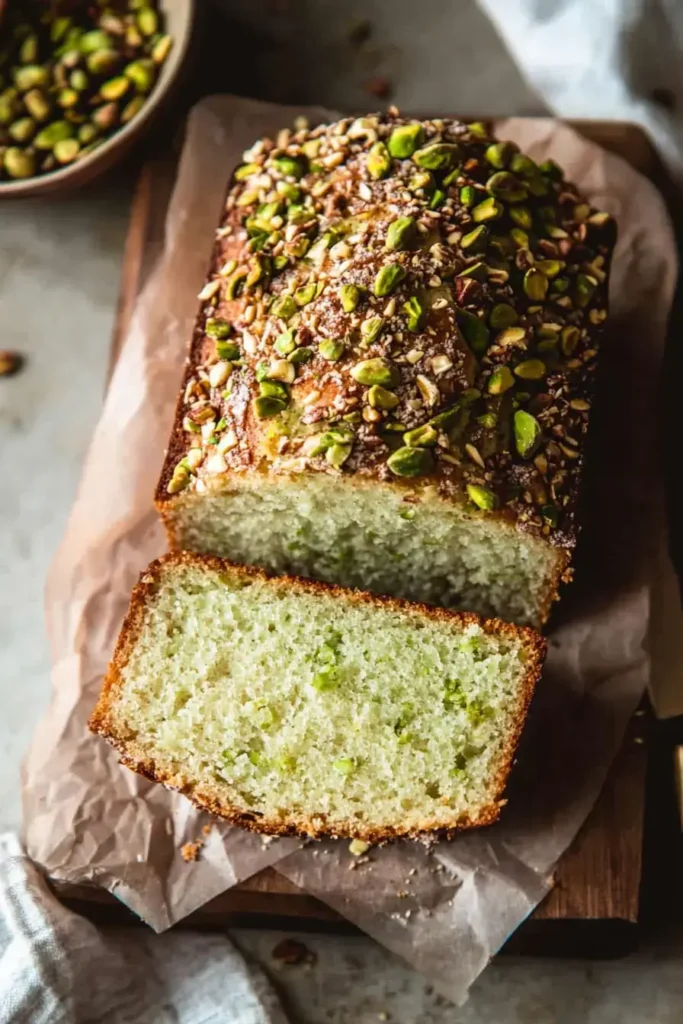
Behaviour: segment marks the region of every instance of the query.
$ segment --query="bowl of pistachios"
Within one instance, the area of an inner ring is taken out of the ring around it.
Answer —
[[[0,20],[0,198],[51,192],[82,185],[110,167],[150,125],[179,76],[189,46],[195,6],[194,0],[19,0],[9,0]]]

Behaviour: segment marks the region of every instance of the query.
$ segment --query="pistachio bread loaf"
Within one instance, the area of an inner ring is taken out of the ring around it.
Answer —
[[[273,577],[211,557],[178,552],[152,564],[138,584],[90,727],[111,741],[128,767],[187,794],[197,805],[245,827],[275,834],[345,835],[373,840],[482,825],[497,819],[507,774],[544,653],[545,641],[528,628],[286,577]]]
[[[402,119],[394,109],[388,115],[353,118],[256,142],[235,172],[217,237],[156,502],[174,547],[214,553],[238,562],[540,626],[568,570],[576,535],[576,505],[599,341],[606,314],[607,277],[616,228],[608,216],[591,208],[552,161],[537,164],[510,142],[495,141],[482,124]]]

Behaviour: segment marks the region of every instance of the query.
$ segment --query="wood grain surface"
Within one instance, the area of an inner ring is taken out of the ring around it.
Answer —
[[[637,945],[647,758],[643,734],[650,726],[649,713],[641,711],[633,718],[596,805],[576,839],[557,866],[554,889],[507,944],[510,951],[566,955],[615,956]],[[258,924],[265,927],[300,927],[321,930],[348,930],[352,927],[332,910],[270,868],[222,894],[184,921],[181,926],[220,928],[242,924]],[[164,218],[175,175],[176,159],[172,156],[147,162],[141,171],[132,208],[123,266],[121,291],[111,349],[111,365],[113,369],[125,337],[137,296],[162,248]],[[667,194],[668,184],[660,162],[646,134],[636,124],[575,120],[571,125],[591,140],[618,154],[651,179]],[[128,912],[105,891],[64,885],[56,887],[62,898],[77,910],[103,921],[120,921]]]

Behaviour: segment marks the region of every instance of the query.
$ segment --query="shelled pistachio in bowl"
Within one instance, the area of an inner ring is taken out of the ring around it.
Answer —
[[[36,0],[22,0],[7,6],[0,31],[0,182],[42,176],[84,158],[137,116],[148,101],[173,45],[173,38],[166,30],[164,15],[154,0],[108,0],[104,2],[59,4]]]

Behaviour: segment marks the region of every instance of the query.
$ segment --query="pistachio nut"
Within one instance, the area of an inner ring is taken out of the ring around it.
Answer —
[[[173,43],[173,39],[171,35],[166,34],[159,37],[155,41],[151,51],[152,58],[157,65],[162,65],[167,58],[172,48]]]
[[[393,221],[389,226],[386,237],[385,246],[386,250],[403,250],[409,248],[417,232],[417,225],[414,217],[400,217]]]
[[[228,338],[232,331],[232,326],[226,319],[215,317],[210,317],[206,320],[205,327],[205,334],[210,338],[217,340],[222,340]]]
[[[521,249],[528,250],[530,242],[529,235],[523,230],[519,228],[514,228],[510,230],[510,236],[516,247]],[[514,207],[510,208],[514,210]]]
[[[495,395],[499,395],[504,393],[514,386],[514,379],[512,373],[507,365],[500,365],[495,368],[488,381],[488,393]]]
[[[355,284],[342,285],[339,291],[339,295],[342,307],[345,312],[350,313],[354,311],[358,306],[360,299],[360,290]]]
[[[428,423],[403,433],[403,438],[404,444],[410,448],[421,447],[430,447],[436,444],[438,435],[436,430],[432,424]]]
[[[313,358],[314,352],[312,348],[304,346],[299,346],[289,356],[289,361],[296,365],[308,362]]]
[[[167,492],[171,494],[179,492],[183,490],[189,485],[191,478],[191,474],[189,468],[182,459],[176,466],[167,485]]]
[[[500,330],[515,325],[518,319],[518,315],[514,307],[507,303],[498,303],[492,309],[489,318],[489,323],[492,328],[496,330]]]
[[[475,355],[480,356],[484,354],[489,342],[489,331],[484,321],[474,314],[464,309],[456,308],[456,321],[465,340],[472,351]]]
[[[369,150],[366,162],[367,169],[371,177],[377,180],[386,176],[391,169],[391,157],[386,145],[382,142],[376,142]]]
[[[503,215],[504,209],[503,205],[495,198],[489,197],[476,205],[472,211],[472,216],[475,222],[480,223],[498,219]]]
[[[514,414],[513,422],[515,441],[517,452],[525,459],[530,459],[535,453],[541,441],[542,433],[540,425],[534,416],[522,409],[518,409]]]
[[[538,165],[538,170],[544,175],[554,180],[561,181],[563,178],[563,173],[560,167],[551,159],[549,158]]]
[[[526,294],[532,301],[537,302],[543,301],[546,297],[549,285],[548,279],[543,272],[536,267],[531,267],[525,274],[523,281],[523,287]]]
[[[270,380],[275,380],[290,384],[295,380],[296,374],[295,366],[291,359],[279,359],[273,361],[268,367],[266,377]]]
[[[378,297],[383,297],[392,293],[398,285],[406,276],[406,269],[400,264],[394,263],[383,266],[376,275],[373,286],[373,293]]]
[[[329,465],[336,469],[340,469],[349,457],[351,453],[352,449],[350,445],[335,444],[328,448],[325,454],[325,458]]]
[[[517,377],[524,380],[542,380],[546,375],[547,371],[545,363],[539,359],[531,359],[520,362],[515,368],[514,372]]]
[[[390,410],[396,407],[399,403],[399,399],[394,393],[379,385],[374,385],[369,389],[368,396],[368,402],[372,408],[384,410]]]
[[[519,326],[512,326],[503,330],[496,336],[495,341],[496,345],[503,347],[514,345],[520,345],[526,341],[526,328]]]
[[[470,185],[461,187],[459,195],[460,202],[465,208],[470,208],[474,205],[477,193],[476,189]]]
[[[447,431],[453,427],[459,418],[461,411],[461,407],[459,403],[458,403],[444,410],[429,420],[429,424],[438,430]]]
[[[537,164],[529,157],[519,152],[514,154],[508,166],[512,172],[524,178],[533,178],[539,176],[539,169]]]
[[[460,278],[470,278],[479,281],[485,281],[489,275],[489,269],[486,263],[482,261],[477,261],[458,273],[456,276]]]
[[[393,129],[388,141],[388,151],[391,156],[399,159],[410,158],[421,144],[423,137],[423,127],[418,123],[414,123],[408,125],[400,126]]]
[[[57,142],[66,139],[72,138],[75,133],[74,128],[70,123],[64,120],[59,120],[53,122],[45,127],[35,136],[33,144],[38,150],[52,150]]]
[[[81,147],[79,141],[75,138],[58,140],[55,144],[53,150],[54,155],[59,164],[65,165],[73,162],[78,157]]]
[[[259,394],[266,397],[273,397],[288,402],[290,397],[288,389],[286,385],[276,380],[265,379],[259,383]],[[222,365],[219,363],[212,367],[212,372],[215,366]]]
[[[19,59],[22,64],[32,64],[36,62],[38,58],[39,49],[38,44],[38,37],[33,33],[25,37],[19,49]]]
[[[567,325],[561,329],[561,346],[563,354],[568,357],[572,356],[577,346],[580,339],[580,329],[573,325]]]
[[[488,230],[484,224],[481,224],[463,236],[460,243],[463,250],[472,250],[472,252],[481,251],[485,250],[488,237]]]
[[[389,456],[387,463],[389,470],[395,475],[401,477],[416,477],[427,473],[433,468],[433,457],[429,449],[422,447],[410,447],[406,446],[398,449]]]
[[[321,357],[328,361],[336,361],[340,359],[344,351],[345,346],[343,342],[339,340],[329,339],[323,339],[319,345],[319,353]]]
[[[508,211],[511,219],[517,226],[528,232],[533,228],[533,217],[531,211],[527,206],[519,205],[512,205]]]
[[[407,328],[412,333],[419,333],[422,329],[424,325],[425,309],[418,296],[413,296],[404,303],[403,308],[407,315]]]
[[[35,172],[36,168],[35,157],[29,151],[23,150],[17,147],[9,147],[4,151],[3,165],[5,170],[10,177],[16,179],[21,179],[31,177]]]
[[[379,316],[369,318],[362,322],[360,327],[362,339],[365,347],[375,341],[381,332],[384,326],[384,322],[383,318]]]
[[[584,307],[588,305],[592,299],[598,286],[597,280],[593,277],[583,273],[578,273],[576,279],[576,302],[579,307]]]
[[[277,298],[271,307],[271,311],[273,315],[282,319],[287,320],[294,316],[298,311],[298,307],[294,298],[290,295],[284,295]]]
[[[487,488],[480,485],[472,484],[468,484],[466,489],[469,498],[478,508],[484,511],[492,511],[497,507],[498,501],[494,492]]]
[[[138,59],[127,64],[123,71],[122,77],[133,84],[137,91],[144,94],[148,93],[152,88],[156,79],[157,70],[154,62],[147,59]],[[110,97],[104,97],[114,99],[119,97],[114,96]]]
[[[76,107],[80,99],[79,93],[75,90],[67,87],[60,90],[57,96],[57,103],[62,109],[71,110]]]
[[[92,114],[92,121],[100,130],[107,130],[113,127],[116,123],[118,116],[118,108],[117,104],[113,102],[109,102],[95,109]]]
[[[301,179],[306,172],[306,165],[303,158],[293,157],[284,155],[273,158],[272,163],[276,170],[286,177],[291,177],[297,180]]]
[[[27,143],[32,137],[36,130],[36,124],[33,118],[29,117],[23,117],[12,123],[8,129],[8,134],[13,141],[20,143]]]
[[[120,63],[120,58],[117,52],[111,49],[103,49],[88,54],[86,58],[86,67],[88,72],[93,75],[102,75],[110,73],[114,71]]]
[[[286,403],[281,399],[264,396],[260,396],[252,400],[252,407],[255,415],[258,420],[263,420],[272,418],[280,414],[286,407]]]
[[[487,190],[496,198],[511,203],[523,202],[527,197],[528,193],[526,188],[516,176],[510,172],[504,171],[498,171],[489,178],[486,183]]]
[[[413,161],[420,167],[431,171],[448,169],[456,163],[460,156],[460,147],[456,144],[435,142],[417,150],[412,155]]]
[[[137,12],[137,25],[142,35],[150,37],[155,35],[158,30],[159,24],[157,11],[149,6],[144,6]]]
[[[309,304],[314,299],[316,292],[316,284],[315,282],[299,288],[294,293],[294,299],[299,308]]]
[[[508,167],[515,154],[518,152],[518,147],[513,143],[506,141],[493,143],[488,146],[485,152],[485,160],[492,166],[498,170],[502,170]]]
[[[38,65],[32,64],[16,68],[14,72],[14,82],[17,88],[21,92],[26,92],[32,89],[47,87],[50,83],[50,78],[48,68]]]
[[[549,279],[554,279],[564,268],[566,264],[563,261],[551,259],[546,259],[544,260],[540,260],[534,265]]]
[[[366,386],[379,385],[385,387],[395,387],[399,379],[397,370],[385,359],[378,357],[358,362],[350,371],[352,377],[359,383]]]
[[[132,120],[141,110],[145,103],[145,97],[141,96],[135,96],[127,103],[126,103],[121,112],[121,120],[122,124],[126,124]]]
[[[277,352],[284,357],[289,355],[296,349],[295,330],[289,329],[278,336],[274,343],[274,347]]]
[[[106,32],[100,29],[95,29],[82,34],[79,39],[79,46],[80,52],[86,55],[100,50],[113,48],[114,44],[113,38]]]

